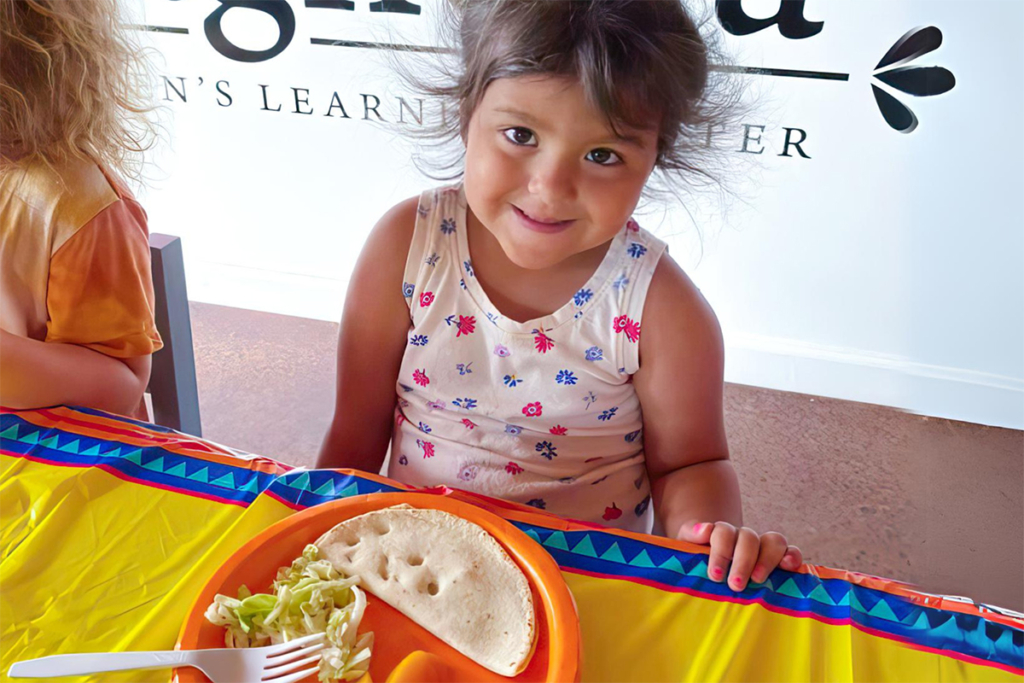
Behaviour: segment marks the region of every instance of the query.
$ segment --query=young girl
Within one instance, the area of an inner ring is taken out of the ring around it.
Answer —
[[[147,138],[147,123],[136,89],[144,75],[136,48],[128,40],[115,0],[0,0],[0,257],[0,404],[10,408],[34,408],[59,404],[72,404],[131,414],[139,408],[150,372],[150,355],[162,346],[155,324],[146,215],[119,178],[119,173],[130,177]]]
[[[737,477],[729,458],[723,422],[723,342],[715,314],[660,241],[630,218],[653,171],[686,176],[699,158],[710,110],[708,48],[678,0],[528,2],[511,0],[470,0],[459,7],[460,69],[454,85],[436,91],[457,100],[456,130],[465,145],[463,181],[404,201],[389,211],[372,231],[352,278],[340,332],[336,413],[320,453],[319,466],[379,470],[391,441],[388,476],[416,486],[446,485],[531,505],[568,517],[649,533],[656,515],[668,536],[711,545],[709,577],[741,590],[750,579],[761,583],[776,566],[795,570],[802,554],[778,533],[757,534],[743,524]]]

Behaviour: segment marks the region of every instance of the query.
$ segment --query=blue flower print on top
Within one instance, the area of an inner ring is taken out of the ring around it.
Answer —
[[[426,264],[431,266],[435,266],[439,260],[439,256],[436,252],[424,260]]]
[[[454,219],[450,218],[446,218],[441,221],[440,228],[441,232],[448,235],[455,232],[456,226]]]
[[[588,288],[582,288],[573,296],[574,304],[578,307],[582,306],[592,299],[594,293]]]
[[[640,435],[642,430],[636,430],[625,435],[624,438],[626,442],[631,443],[635,442]]]
[[[629,284],[630,280],[624,272],[613,283],[613,287],[618,290],[625,288],[625,286]]]
[[[567,386],[572,385],[576,385],[577,381],[577,378],[574,373],[567,369],[563,369],[558,372],[555,379],[556,383]]]
[[[467,274],[471,277],[475,277],[475,276],[472,264],[470,260],[464,261],[464,266]]]
[[[411,283],[403,283],[403,296],[406,298],[411,298],[414,293],[414,285]]]
[[[634,258],[639,258],[645,254],[647,250],[647,248],[641,244],[636,242],[631,242],[627,250],[629,255]]]
[[[460,278],[460,285],[461,289],[466,290],[467,288],[467,286],[465,282],[465,279]]]
[[[431,433],[432,429],[427,425],[424,422],[420,421],[418,425],[420,430],[423,432],[428,434]]]
[[[420,334],[414,335],[410,338],[410,344],[417,346],[426,346],[429,340],[428,335]]]
[[[475,399],[466,397],[467,398],[457,398],[453,400],[453,404],[459,408],[470,410],[475,409],[479,402]]]
[[[466,364],[460,363],[455,366],[461,376],[469,374],[473,372],[471,368],[473,362]]]
[[[614,407],[604,411],[598,415],[598,420],[603,421],[608,421],[614,417],[619,407]]]
[[[557,456],[557,449],[550,441],[543,441],[535,444],[535,450],[543,457],[549,460]]]
[[[514,375],[505,375],[503,379],[506,386],[513,388],[523,381],[519,379]]]
[[[636,506],[634,511],[637,517],[641,517],[647,511],[651,498],[649,494],[638,504]]]
[[[522,428],[516,425],[506,424],[505,428],[505,432],[513,436],[519,436],[522,432]]]
[[[542,510],[546,509],[546,503],[543,499],[537,498],[536,499],[532,499],[526,502],[526,505],[534,507]]]
[[[582,398],[586,404],[586,410],[589,410],[590,405],[597,401],[597,396],[591,390],[587,395]]]
[[[407,385],[399,383],[399,386],[406,392],[410,392],[414,391],[413,387],[411,387]]]
[[[599,361],[603,360],[603,350],[596,346],[592,346],[585,351],[585,359],[592,362]]]

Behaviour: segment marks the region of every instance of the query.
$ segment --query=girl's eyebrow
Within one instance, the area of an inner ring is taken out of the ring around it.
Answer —
[[[534,126],[543,127],[543,122],[528,113],[521,110],[509,107],[500,107],[493,110],[498,113],[502,113],[516,116],[520,118]],[[639,149],[644,149],[644,144],[639,136],[626,134],[614,134],[614,137],[621,142]]]

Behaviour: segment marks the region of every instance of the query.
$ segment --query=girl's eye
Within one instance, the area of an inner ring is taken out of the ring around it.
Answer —
[[[522,146],[532,146],[531,141],[534,136],[533,132],[526,128],[520,127],[514,127],[505,130],[503,133],[508,140],[514,144]]]
[[[592,161],[600,165],[607,166],[616,165],[622,162],[621,158],[613,151],[608,149],[600,148],[588,153],[587,158]]]

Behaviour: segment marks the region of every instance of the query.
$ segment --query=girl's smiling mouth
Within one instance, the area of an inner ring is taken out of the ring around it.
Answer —
[[[575,219],[556,221],[547,221],[534,218],[516,206],[512,205],[513,211],[521,224],[534,231],[549,234],[561,232],[575,223]]]

